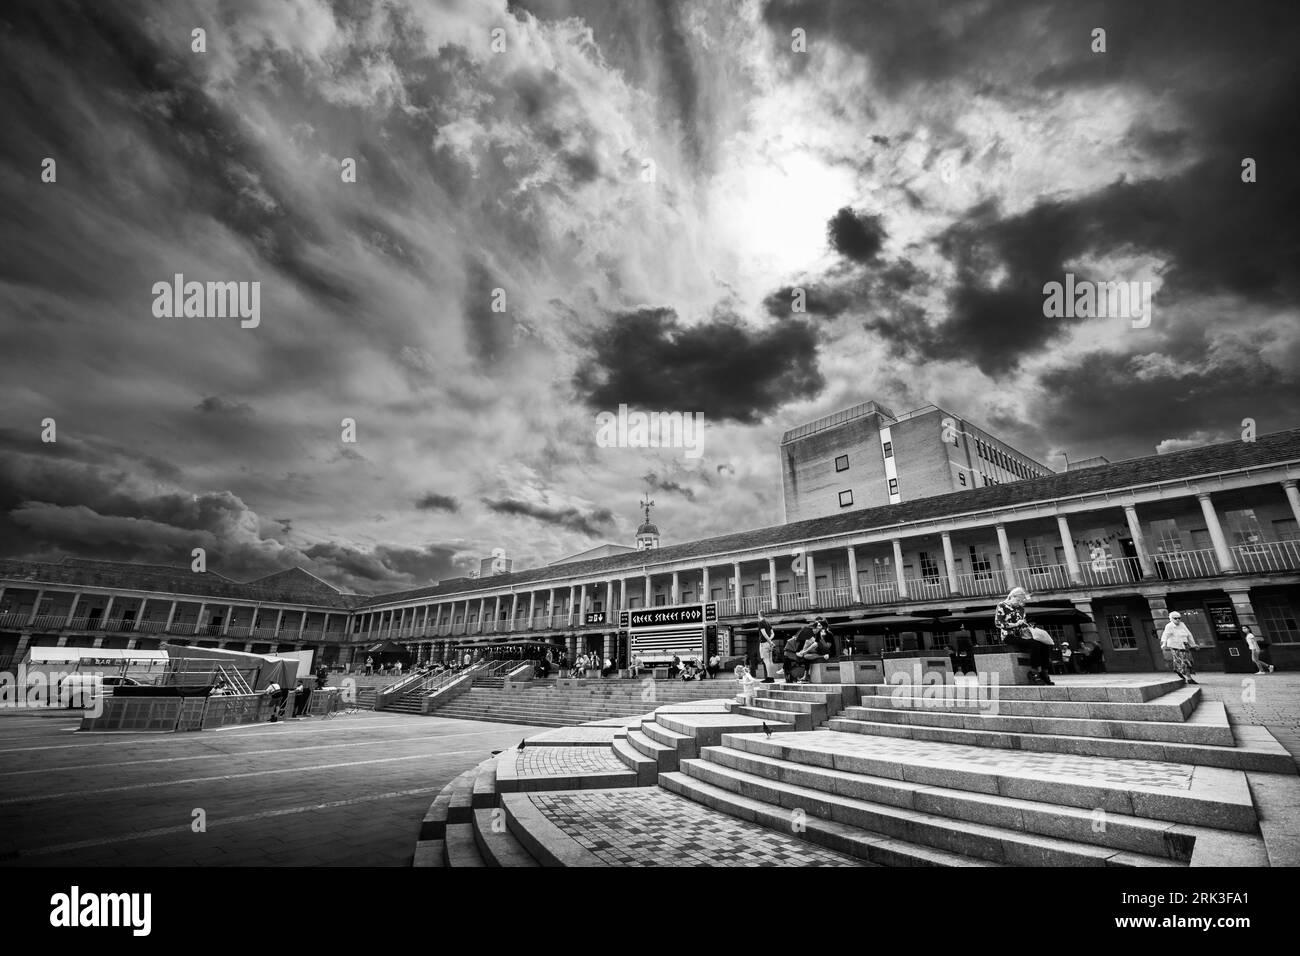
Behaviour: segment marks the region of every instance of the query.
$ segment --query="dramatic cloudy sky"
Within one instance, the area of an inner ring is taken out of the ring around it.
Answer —
[[[204,545],[215,569],[240,577],[300,564],[342,586],[370,591],[462,574],[499,546],[527,567],[610,540],[631,543],[639,495],[651,488],[666,543],[781,521],[778,439],[783,428],[871,397],[901,411],[932,401],[962,413],[1058,468],[1061,454],[1131,457],[1239,435],[1243,416],[1267,433],[1300,424],[1300,235],[1298,179],[1300,4],[1255,2],[726,2],[251,0],[172,2],[17,0],[0,9],[0,556],[108,557],[176,564]],[[1149,329],[1118,319],[1044,319],[1041,286],[1065,274],[1152,282],[1156,295]],[[596,447],[595,415],[620,403],[706,415],[704,454]],[[154,318],[152,285],[177,273],[199,280],[261,281],[261,326],[244,330],[234,319]],[[40,442],[42,419],[57,420],[57,443]],[[1240,181],[1244,157],[1258,162],[1258,183]],[[340,441],[343,418],[357,420],[357,443]],[[206,29],[207,53],[191,52],[191,30]],[[342,182],[343,158],[356,159],[357,183]],[[794,288],[806,290],[807,312],[791,313]],[[56,160],[57,182],[40,181],[44,158]],[[1095,27],[1106,29],[1106,53],[1091,51]],[[807,52],[792,51],[793,30],[806,31]],[[505,290],[506,312],[492,311],[493,289]]]

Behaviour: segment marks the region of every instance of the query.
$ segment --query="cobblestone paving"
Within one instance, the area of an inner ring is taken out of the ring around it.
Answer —
[[[519,776],[575,776],[592,773],[612,771],[624,772],[628,769],[615,755],[608,745],[602,746],[529,746],[516,757],[516,771]]]
[[[1276,672],[1268,675],[1205,673],[1196,674],[1196,678],[1201,685],[1203,699],[1222,701],[1232,724],[1263,726],[1300,762],[1300,672]]]
[[[820,849],[796,838],[726,816],[665,791],[646,788],[630,788],[624,791],[601,791],[530,795],[531,802],[552,822],[590,852],[609,864],[625,866],[858,866],[866,865],[851,857]]]
[[[1010,751],[981,747],[855,734],[832,731],[812,731],[804,733],[778,733],[773,735],[772,742],[862,756],[904,760],[908,762],[992,771],[1085,778],[1092,782],[1102,781],[1119,785],[1185,790],[1190,787],[1193,767],[1187,764],[1063,754]]]

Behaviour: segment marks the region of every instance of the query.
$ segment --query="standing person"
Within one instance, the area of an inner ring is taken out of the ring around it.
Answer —
[[[1073,655],[1073,651],[1068,643],[1063,643],[1061,649],[1061,655],[1063,670],[1066,673],[1073,673],[1073,665],[1072,661]]]
[[[400,677],[402,673],[403,667],[403,662],[399,660],[395,665],[395,671],[396,675]]]
[[[763,683],[773,683],[774,656],[776,649],[776,640],[774,628],[767,620],[764,614],[760,613],[758,637],[759,636],[758,654],[763,667]]]
[[[1005,600],[995,608],[994,626],[1000,632],[1003,643],[1028,653],[1030,660],[1030,683],[1052,686],[1048,668],[1050,651],[1050,646],[1036,638],[1032,629],[1024,614],[1024,607],[1029,597],[1028,592],[1019,586],[1011,590]]]
[[[707,676],[715,679],[720,669],[720,657],[716,652],[708,659],[707,666]]]
[[[1274,672],[1275,668],[1273,664],[1265,662],[1261,656],[1261,645],[1258,639],[1248,627],[1243,627],[1243,634],[1251,653],[1252,660],[1257,668],[1257,674],[1265,674]]]
[[[1191,652],[1197,645],[1189,628],[1183,622],[1179,611],[1170,611],[1169,620],[1162,633],[1160,643],[1162,650],[1166,652],[1173,667],[1186,684],[1197,684]]]
[[[371,676],[373,672],[374,661],[372,656],[368,655],[365,662],[366,674],[367,676]]]

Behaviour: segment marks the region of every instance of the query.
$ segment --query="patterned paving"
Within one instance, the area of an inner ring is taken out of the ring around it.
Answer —
[[[617,758],[607,743],[603,746],[546,746],[528,747],[516,757],[516,771],[518,776],[573,776],[610,771],[627,772],[627,767]]]
[[[651,788],[634,788],[626,790],[530,794],[530,799],[542,814],[586,849],[610,865],[631,866],[862,866],[862,861],[810,845],[798,839],[727,816],[667,792]]]
[[[1193,766],[1187,764],[1067,754],[1003,750],[990,748],[818,730],[804,733],[776,733],[771,741],[796,746],[842,753],[967,769],[1083,778],[1093,783],[1103,782],[1118,785],[1183,790],[1190,789]]]

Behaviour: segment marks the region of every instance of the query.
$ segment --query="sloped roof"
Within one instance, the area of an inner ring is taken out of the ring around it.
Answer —
[[[214,571],[194,572],[188,566],[174,567],[65,557],[61,562],[43,562],[6,559],[0,561],[0,576],[11,579],[73,586],[91,589],[98,587],[127,590],[153,591],[203,599],[214,598],[254,603],[263,602],[306,604],[346,610],[360,603],[364,596],[341,592],[308,572],[296,568],[266,576],[253,582],[237,582]]]

